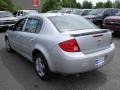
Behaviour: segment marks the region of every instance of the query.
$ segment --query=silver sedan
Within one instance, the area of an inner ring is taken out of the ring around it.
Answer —
[[[110,31],[106,30],[102,30],[97,27],[85,19],[79,16],[74,15],[62,14],[46,13],[48,14],[44,14],[30,15],[18,21],[15,25],[10,27],[8,31],[6,32],[5,37],[6,44],[6,48],[10,53],[11,49],[16,51],[31,61],[34,62],[36,71],[38,76],[43,80],[45,80],[49,78],[53,72],[56,73],[73,74],[90,71],[101,67],[108,63],[110,61],[111,61],[113,56],[115,47],[112,41],[112,35]]]

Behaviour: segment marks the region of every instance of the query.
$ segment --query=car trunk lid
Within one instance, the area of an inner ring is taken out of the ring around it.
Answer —
[[[103,50],[110,47],[110,42],[112,35],[111,37],[111,32],[110,32],[107,30],[102,30],[98,29],[92,30],[94,29],[90,30],[91,29],[87,30],[82,30],[76,31],[72,32],[74,31],[70,32],[66,32],[63,34],[69,35],[75,38],[80,48],[81,52],[85,53],[86,54],[96,52],[102,50]]]

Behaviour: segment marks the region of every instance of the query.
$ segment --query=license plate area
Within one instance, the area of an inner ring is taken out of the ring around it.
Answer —
[[[103,65],[105,61],[105,57],[101,57],[101,58],[96,59],[95,65],[98,67]]]

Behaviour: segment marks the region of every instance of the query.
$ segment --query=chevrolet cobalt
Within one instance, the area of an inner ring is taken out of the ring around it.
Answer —
[[[97,69],[105,65],[112,60],[112,59],[114,52],[115,47],[113,42],[112,41],[112,35],[110,31],[108,30],[102,30],[97,27],[90,22],[85,19],[81,17],[76,15],[62,14],[58,13],[58,14],[51,13],[47,13],[45,14],[29,15],[19,20],[15,25],[10,27],[8,31],[6,32],[5,37],[6,44],[6,48],[10,53],[11,49],[16,51],[34,63],[37,74],[42,80],[44,80],[48,79],[51,75],[53,73],[73,74],[90,71],[96,69]]]

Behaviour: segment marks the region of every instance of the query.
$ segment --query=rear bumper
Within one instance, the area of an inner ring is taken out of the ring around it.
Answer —
[[[76,54],[71,53],[67,53],[60,50],[56,51],[53,51],[55,52],[51,54],[52,62],[54,65],[54,69],[50,71],[56,72],[69,74],[73,74],[83,72],[85,72],[99,68],[103,66],[108,63],[108,62],[112,60],[114,53],[115,47],[113,43],[110,48],[94,53],[88,54],[86,55],[82,53],[74,53]],[[98,58],[102,58],[100,57],[105,57],[104,63],[102,65],[98,66],[96,65],[96,61]],[[53,54],[55,55],[52,55]]]

